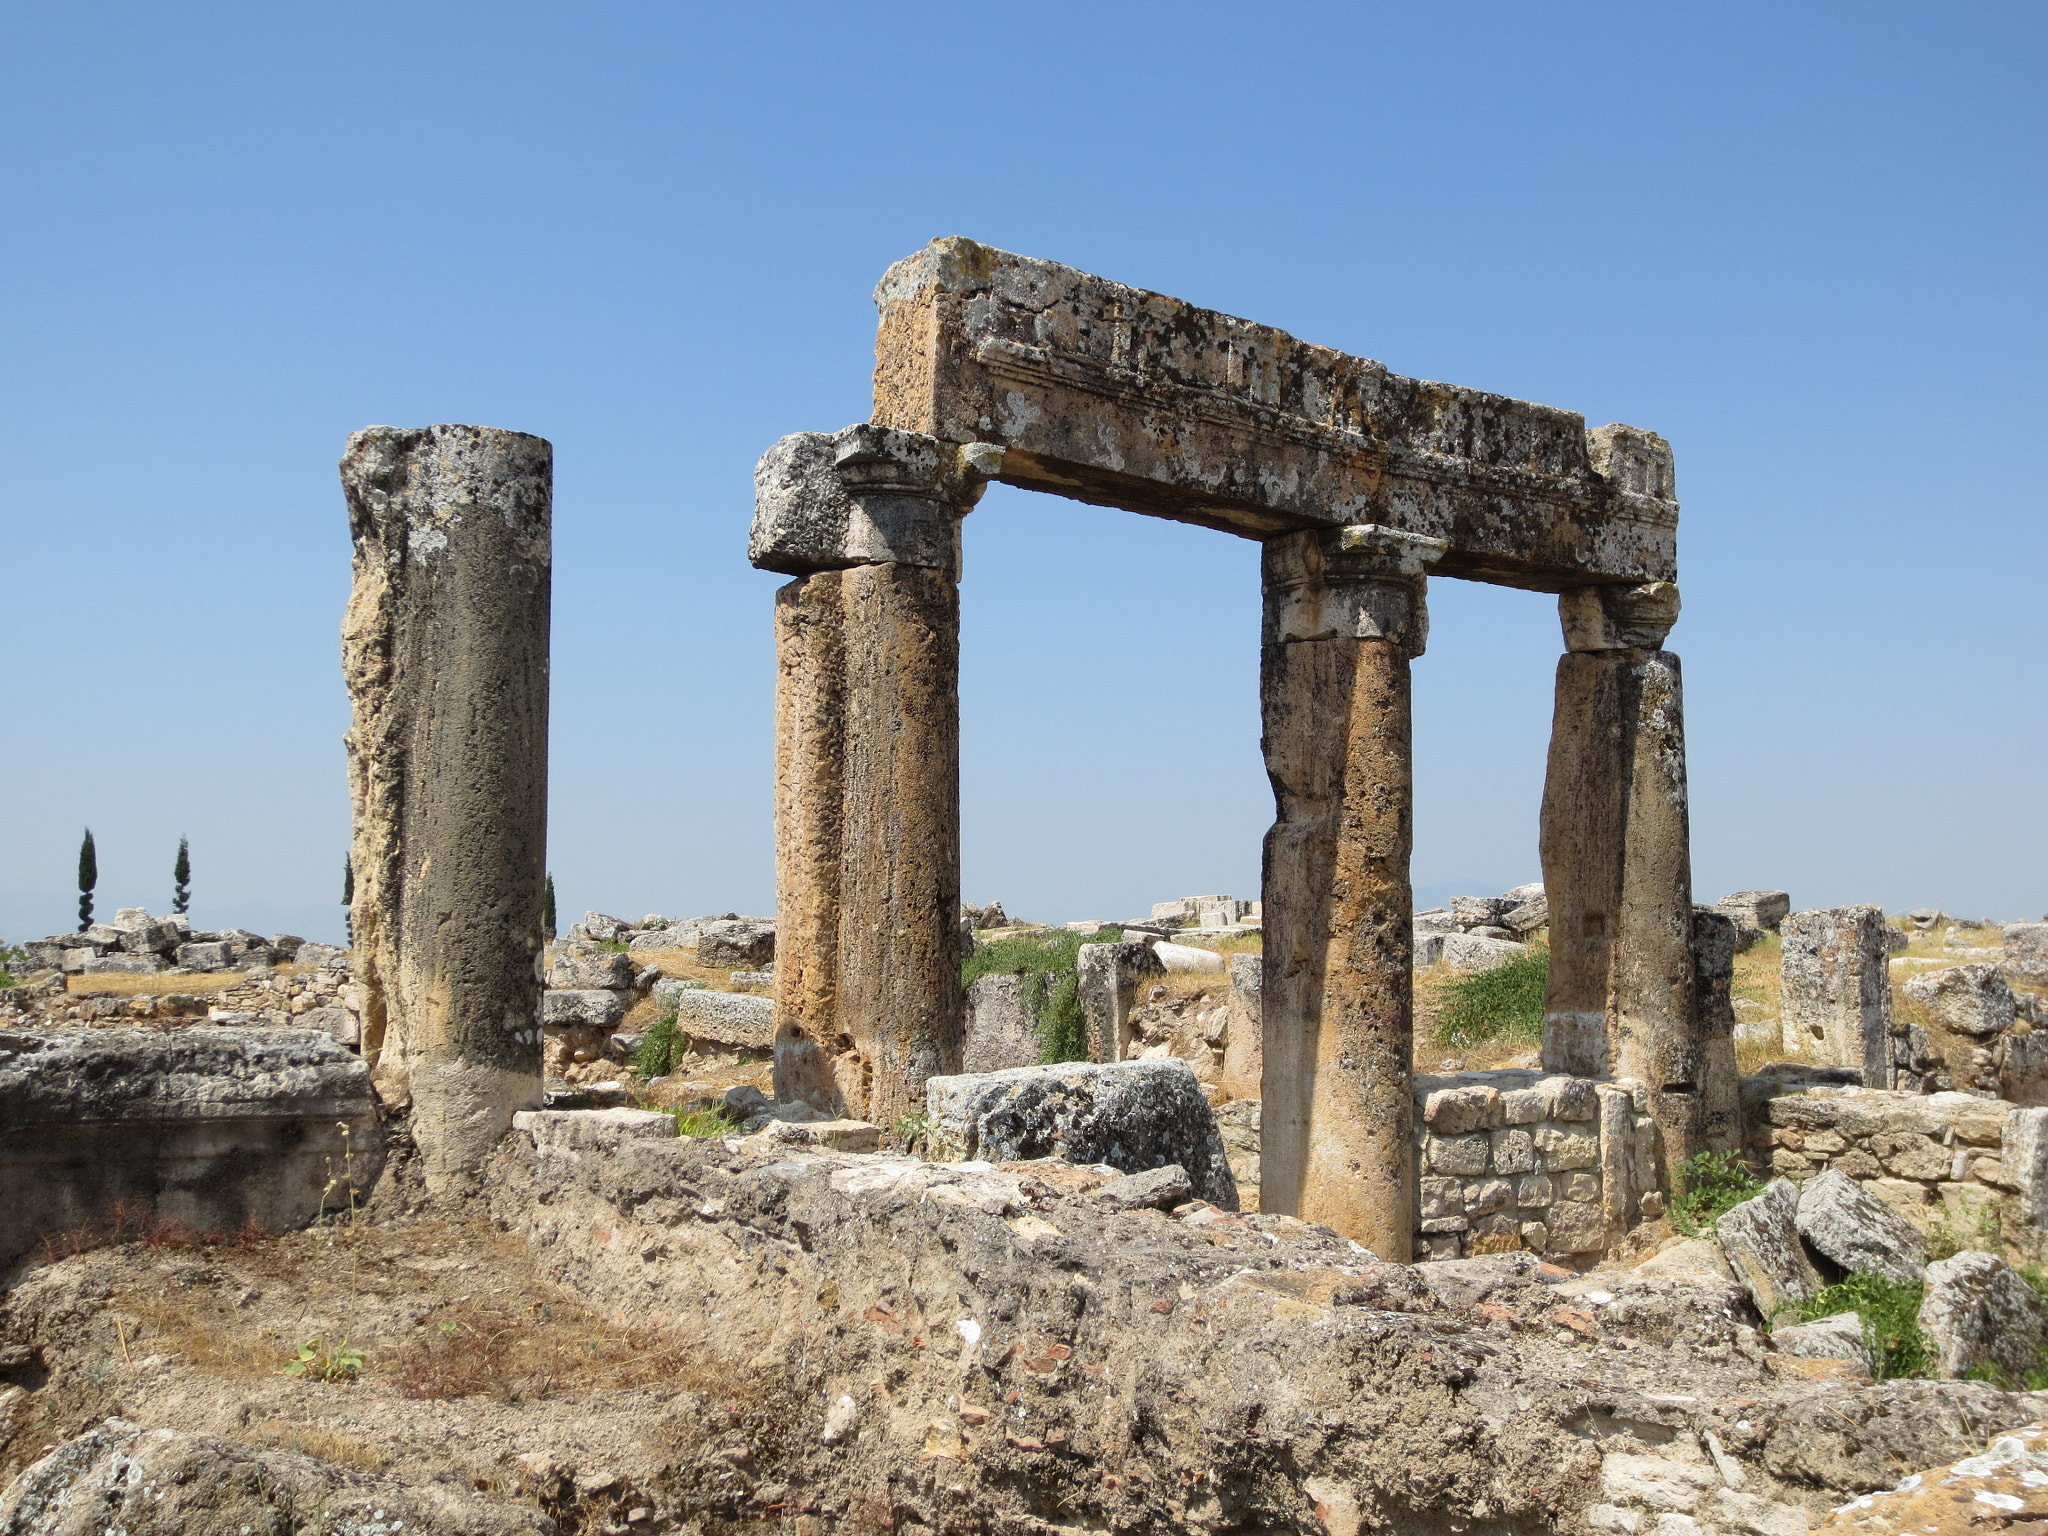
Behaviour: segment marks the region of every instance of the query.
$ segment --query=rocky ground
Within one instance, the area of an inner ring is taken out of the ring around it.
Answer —
[[[0,1342],[0,1531],[262,1532],[983,1531],[1464,1531],[1787,1532],[2043,1416],[2048,1399],[1971,1382],[1866,1382],[1834,1363],[1778,1356],[1714,1249],[1649,1233],[1634,1264],[1574,1276],[1518,1254],[1415,1267],[1386,1266],[1325,1228],[1184,1201],[1171,1211],[1129,1201],[1178,1196],[1065,1163],[929,1165],[907,1157],[822,1155],[768,1135],[728,1140],[626,1139],[588,1115],[511,1139],[493,1172],[488,1209],[453,1218],[407,1202],[404,1160],[357,1226],[211,1243],[168,1229],[33,1266],[6,1292]]]

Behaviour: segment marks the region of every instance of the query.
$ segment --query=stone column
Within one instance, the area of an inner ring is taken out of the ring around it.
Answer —
[[[925,1078],[959,1070],[962,1050],[957,703],[959,526],[1001,453],[862,424],[834,434],[795,434],[778,441],[756,468],[757,505],[749,552],[754,565],[796,575],[777,595],[778,686],[776,795],[778,908],[776,1095],[888,1125],[922,1107]]]
[[[1889,978],[1889,942],[1883,909],[1873,904],[1830,909],[1813,909],[1791,914],[1782,921],[1781,1016],[1785,1049],[1824,1066],[1859,1069],[1868,1088],[1893,1087],[1892,994]]]
[[[422,429],[370,428],[351,436],[340,467],[354,543],[354,585],[343,628],[343,664],[354,716],[346,741],[353,816],[355,978],[363,1008],[363,1049],[387,1104],[409,1107],[409,1125],[430,1190],[464,1193],[517,1110],[540,1102],[542,911],[546,835],[552,447],[543,439],[498,429],[444,424]]]
[[[1278,813],[1264,846],[1261,1208],[1322,1221],[1391,1262],[1410,1259],[1415,1228],[1412,1075],[1412,784],[1409,664],[1426,640],[1425,572],[1447,547],[1441,541],[1367,525],[1280,535],[1265,542],[1262,668],[1263,746]]]
[[[1559,599],[1567,653],[1560,661],[1540,842],[1550,920],[1551,964],[1546,1003],[1544,1067],[1552,1072],[1633,1080],[1646,1086],[1671,1168],[1698,1149],[1706,1058],[1697,1019],[1680,660],[1659,647],[1678,616],[1676,585],[1660,583],[1568,589]]]

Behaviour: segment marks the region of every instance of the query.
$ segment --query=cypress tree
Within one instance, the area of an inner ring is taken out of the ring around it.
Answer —
[[[556,938],[557,927],[556,900],[554,883],[551,872],[546,875],[543,898],[542,922],[545,940],[552,941]]]
[[[354,895],[354,882],[352,856],[345,856],[345,874],[342,904],[345,909],[345,931],[348,943],[353,945],[352,906]]]
[[[80,850],[78,868],[78,886],[80,893],[78,931],[82,932],[93,924],[93,895],[97,881],[96,849],[93,835],[89,827],[85,831]]]
[[[181,837],[174,868],[174,896],[172,910],[175,915],[183,915],[189,911],[189,889],[191,870],[189,856],[188,839]]]

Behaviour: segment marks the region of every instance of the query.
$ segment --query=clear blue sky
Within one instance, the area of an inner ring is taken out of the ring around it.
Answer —
[[[0,734],[0,936],[68,928],[79,829],[99,834],[102,906],[167,904],[177,837],[193,840],[196,919],[333,937],[347,829],[338,638],[349,553],[334,465],[349,431],[369,423],[486,422],[551,438],[557,463],[551,857],[565,909],[677,913],[770,907],[771,577],[744,564],[752,461],[777,435],[865,417],[876,277],[932,236],[955,233],[1170,293],[1429,376],[1658,429],[1677,450],[1694,838],[1700,894],[1784,886],[1801,906],[1865,900],[2037,919],[2048,906],[2042,358],[2048,11],[2034,4],[891,5],[16,4],[1,11],[0,474],[6,727]],[[997,488],[968,522],[963,674],[966,895],[1042,919],[1120,915],[1194,891],[1253,895],[1270,799],[1256,747],[1256,547],[1228,536]],[[1536,878],[1535,827],[1558,633],[1549,599],[1440,580],[1429,655],[1417,664],[1418,891],[1426,897]]]

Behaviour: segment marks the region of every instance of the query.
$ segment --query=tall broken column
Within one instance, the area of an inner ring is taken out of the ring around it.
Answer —
[[[774,1072],[776,1097],[888,1124],[923,1109],[925,1079],[960,1069],[963,1021],[959,896],[958,635],[959,526],[1000,457],[999,451],[861,424],[835,434],[793,433],[760,460],[749,557],[756,566],[797,577],[777,593],[777,1026]]]
[[[1782,1034],[1786,1051],[1825,1066],[1858,1069],[1869,1088],[1894,1087],[1895,1028],[1904,1028],[1893,1019],[1888,926],[1882,908],[1872,904],[1795,912],[1782,920],[1781,997]]]
[[[540,1103],[542,896],[545,877],[552,449],[544,439],[486,427],[443,425],[419,429],[372,427],[351,436],[340,466],[354,544],[353,588],[343,627],[343,663],[354,716],[346,741],[353,817],[353,949],[363,1020],[362,1049],[386,1104],[405,1107],[427,1185],[437,1193],[464,1193],[517,1110]]]
[[[1371,525],[1281,535],[1265,541],[1262,670],[1263,747],[1278,814],[1264,846],[1261,1208],[1323,1222],[1392,1262],[1410,1259],[1414,1232],[1412,901],[1409,866],[1412,838],[1410,663],[1426,640],[1425,573],[1447,548],[1442,541]]]
[[[1697,1012],[1681,679],[1678,657],[1660,648],[1680,610],[1674,583],[1570,588],[1559,597],[1567,654],[1560,660],[1540,837],[1551,945],[1542,1063],[1552,1073],[1632,1079],[1648,1088],[1668,1170],[1703,1148],[1702,1105],[1726,1095],[1701,1093],[1708,1062]]]

